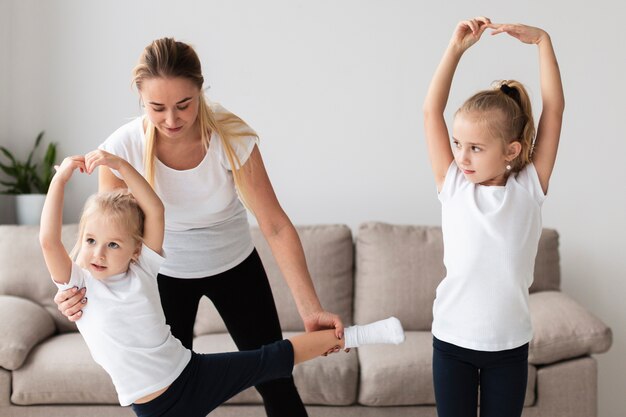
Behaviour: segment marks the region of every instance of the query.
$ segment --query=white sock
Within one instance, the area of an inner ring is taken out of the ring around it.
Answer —
[[[395,317],[391,317],[386,319],[375,322],[365,325],[355,325],[344,329],[345,348],[352,348],[372,344],[398,344],[403,342],[405,338],[403,329],[399,320]]]

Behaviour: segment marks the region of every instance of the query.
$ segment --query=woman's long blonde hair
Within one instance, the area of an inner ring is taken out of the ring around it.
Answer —
[[[471,97],[457,110],[456,114],[469,114],[478,115],[480,120],[484,122],[495,137],[503,138],[505,145],[515,141],[521,142],[521,153],[510,163],[512,172],[517,172],[531,162],[533,146],[535,137],[535,128],[530,99],[526,90],[520,82],[513,80],[505,80],[494,83],[494,88],[478,92]]]
[[[146,47],[140,57],[138,65],[133,69],[133,83],[140,92],[143,80],[155,78],[182,78],[190,80],[201,92],[199,98],[198,121],[205,153],[208,149],[211,133],[216,133],[221,138],[226,156],[230,165],[236,187],[245,205],[249,207],[246,198],[245,180],[240,170],[242,164],[233,147],[234,141],[249,140],[253,137],[257,137],[256,133],[239,117],[229,112],[213,112],[202,91],[204,80],[202,74],[200,60],[194,49],[188,44],[176,41],[172,38],[162,38],[154,41]],[[146,138],[144,161],[145,176],[148,182],[154,187],[155,177],[155,151],[156,127],[148,120],[145,134]]]

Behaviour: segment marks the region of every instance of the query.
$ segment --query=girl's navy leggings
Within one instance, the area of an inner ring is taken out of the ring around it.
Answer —
[[[239,350],[244,351],[253,350],[283,339],[277,312],[269,282],[257,251],[255,249],[249,257],[238,265],[229,270],[214,276],[194,279],[180,279],[159,274],[158,283],[161,300],[167,323],[171,328],[173,335],[181,341],[185,347],[192,349],[193,331],[199,300],[204,295],[211,299]],[[293,376],[267,381],[255,386],[264,400],[265,409],[268,417],[306,417],[307,413],[294,383]]]
[[[494,352],[478,351],[464,348],[433,338],[433,373],[435,394],[438,417],[477,417],[478,399],[480,395],[480,417],[519,417],[522,413],[527,385],[528,371],[528,343],[513,349]]]

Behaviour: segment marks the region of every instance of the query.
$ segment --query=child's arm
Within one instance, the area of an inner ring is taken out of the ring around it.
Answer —
[[[542,29],[518,24],[492,24],[488,26],[496,30],[491,34],[506,33],[525,43],[538,45],[540,66],[540,76],[542,103],[542,111],[539,121],[533,156],[533,162],[537,171],[544,194],[547,193],[549,181],[554,165],[557,153],[565,103],[559,68],[549,34]]]
[[[70,280],[71,268],[72,262],[65,248],[62,243],[61,236],[63,206],[65,185],[71,177],[75,169],[79,168],[81,172],[85,172],[85,164],[83,156],[74,156],[65,158],[61,165],[57,167],[57,171],[52,180],[46,197],[41,216],[39,238],[45,261],[45,262],[53,280],[58,283],[67,284]]]
[[[490,22],[489,18],[481,17],[470,20],[463,21],[458,24],[447,48],[430,84],[423,108],[425,131],[432,168],[438,190],[441,191],[447,170],[454,158],[450,145],[448,130],[444,117],[444,112],[447,102],[454,74],[461,57],[468,48],[478,41]]]
[[[164,235],[164,208],[163,203],[146,180],[126,160],[102,150],[96,150],[89,153],[85,156],[85,162],[86,170],[90,175],[97,166],[104,166],[116,170],[120,173],[145,215],[143,243],[148,247],[157,253],[161,254]]]

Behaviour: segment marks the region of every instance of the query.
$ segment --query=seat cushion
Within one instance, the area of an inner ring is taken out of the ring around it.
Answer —
[[[67,333],[50,338],[34,348],[21,368],[13,372],[13,389],[11,400],[14,404],[21,405],[46,404],[119,404],[116,392],[109,376],[102,368],[93,361],[87,347],[79,333]]]
[[[340,352],[324,357],[320,357],[307,362],[296,365],[293,372],[295,382],[299,393],[304,403],[312,405],[350,405],[355,403],[357,394],[358,370],[358,359],[355,350],[348,353]],[[199,353],[210,353],[234,351],[238,350],[228,333],[204,335],[194,338],[194,350]],[[262,400],[257,391],[252,388],[242,392],[227,402],[231,404],[261,404]],[[284,332],[283,337],[288,338],[298,333]]]
[[[360,388],[357,403],[368,406],[434,405],[435,401],[432,374],[432,336],[431,332],[407,331],[405,342],[399,345],[379,345],[365,346],[358,349],[358,353],[360,364]],[[536,368],[529,364],[528,386],[525,402],[526,407],[535,403]]]

